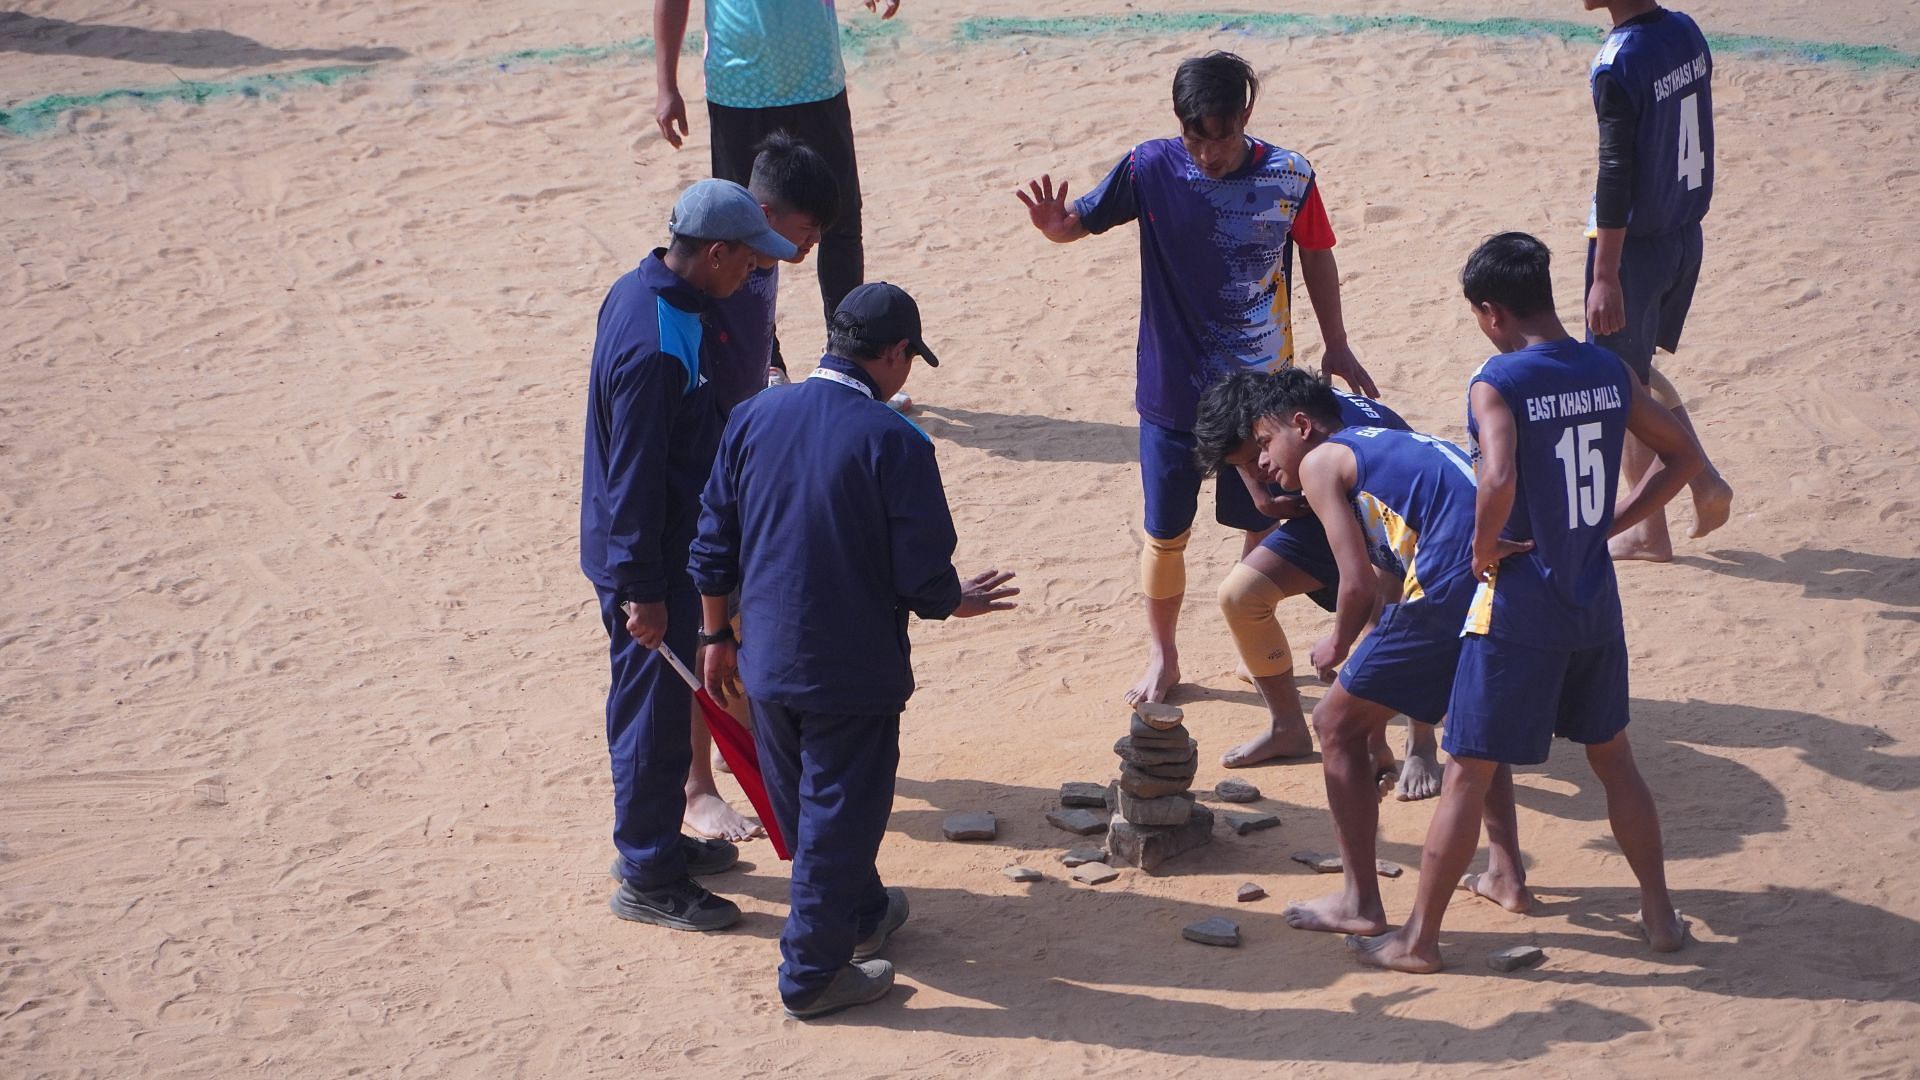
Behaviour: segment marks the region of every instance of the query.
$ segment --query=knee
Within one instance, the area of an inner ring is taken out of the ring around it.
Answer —
[[[1145,595],[1150,599],[1169,599],[1182,595],[1185,591],[1184,553],[1190,540],[1190,529],[1170,538],[1161,538],[1145,532],[1142,556],[1142,584]]]

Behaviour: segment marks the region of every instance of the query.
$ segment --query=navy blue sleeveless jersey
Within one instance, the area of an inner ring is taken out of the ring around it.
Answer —
[[[1515,420],[1516,500],[1502,536],[1535,543],[1532,551],[1502,560],[1491,581],[1480,583],[1469,611],[1465,631],[1550,649],[1582,649],[1607,643],[1623,633],[1614,568],[1607,548],[1633,383],[1625,364],[1607,350],[1569,338],[1490,358],[1476,373],[1471,383],[1485,382],[1498,391]],[[1469,429],[1478,462],[1478,424],[1469,409]]]
[[[1334,393],[1338,401],[1343,422],[1350,427],[1379,427],[1410,431],[1410,426],[1395,411],[1378,401],[1334,388]]]
[[[1476,487],[1468,454],[1450,442],[1415,432],[1372,426],[1343,428],[1328,439],[1352,450],[1356,460],[1356,483],[1350,497],[1367,537],[1371,557],[1375,565],[1404,573],[1402,604],[1414,604],[1429,596],[1445,593],[1457,578],[1469,576]]]
[[[1632,154],[1631,199],[1626,227],[1630,235],[1662,235],[1699,223],[1707,213],[1713,191],[1714,143],[1710,81],[1713,60],[1703,34],[1687,14],[1658,9],[1612,29],[1591,65],[1590,82],[1597,108],[1606,114],[1605,94],[1622,95],[1636,120]]]

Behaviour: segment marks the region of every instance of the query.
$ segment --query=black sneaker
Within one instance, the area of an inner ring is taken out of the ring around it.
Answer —
[[[642,890],[625,881],[610,899],[610,908],[616,916],[630,921],[645,922],[686,931],[712,931],[727,928],[739,920],[741,912],[737,905],[727,899],[716,896],[689,878],[650,890]]]
[[[878,955],[887,945],[891,935],[908,920],[909,908],[905,891],[896,887],[887,887],[885,891],[888,901],[887,908],[879,925],[873,933],[857,945],[853,953],[853,960],[857,962],[869,960]]]
[[[739,860],[739,848],[735,845],[723,839],[700,839],[682,835],[679,840],[686,853],[688,875],[692,877],[707,876],[720,873],[735,866]],[[610,866],[610,876],[617,880],[625,881],[622,871],[622,860],[617,856]]]
[[[885,996],[894,986],[894,968],[886,959],[851,963],[841,969],[825,989],[808,1004],[801,1006],[786,1004],[785,1009],[786,1016],[799,1020],[809,1020],[829,1015],[850,1007],[874,1002]]]

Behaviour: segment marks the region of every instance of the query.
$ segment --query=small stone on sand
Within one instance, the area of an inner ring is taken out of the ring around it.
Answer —
[[[1254,832],[1277,827],[1281,824],[1280,818],[1273,813],[1250,814],[1228,813],[1224,815],[1226,821],[1237,835],[1247,835]]]
[[[1240,942],[1237,924],[1231,920],[1220,917],[1213,917],[1189,925],[1183,928],[1182,935],[1185,939],[1206,945],[1229,947],[1238,946]]]
[[[1521,945],[1498,950],[1488,955],[1487,966],[1498,972],[1510,972],[1537,965],[1545,960],[1546,955],[1542,949],[1529,945]]]
[[[1089,835],[1105,831],[1108,826],[1108,818],[1097,812],[1083,808],[1074,808],[1049,811],[1046,816],[1047,821],[1057,827],[1079,835]]]
[[[994,815],[987,811],[972,811],[949,814],[944,820],[943,831],[946,839],[956,841],[991,840],[997,836],[997,822]]]
[[[1061,806],[1067,808],[1083,807],[1107,809],[1107,794],[1108,788],[1106,784],[1087,782],[1067,782],[1061,786],[1059,800]]]
[[[1163,731],[1183,723],[1184,713],[1179,707],[1159,703],[1141,702],[1133,705],[1134,715],[1150,726]]]
[[[1388,860],[1376,860],[1376,871],[1378,875],[1389,879],[1401,877],[1405,871],[1401,865]]]
[[[1239,886],[1236,895],[1236,900],[1241,903],[1256,901],[1264,898],[1268,895],[1265,889],[1256,883],[1248,882]]]
[[[1344,870],[1342,860],[1337,854],[1331,855],[1304,851],[1290,854],[1291,860],[1306,866],[1318,873],[1340,873]]]
[[[1254,785],[1245,781],[1236,779],[1226,779],[1216,784],[1215,795],[1223,801],[1231,803],[1248,803],[1258,800],[1261,796],[1260,790]]]
[[[1043,875],[1039,870],[1023,866],[1014,865],[1004,869],[1003,874],[1012,881],[1021,883],[1038,881],[1043,879]]]
[[[1091,848],[1076,848],[1063,853],[1060,857],[1060,861],[1067,867],[1076,867],[1084,864],[1104,861],[1106,857],[1105,849]]]
[[[1074,879],[1088,885],[1097,885],[1112,881],[1119,876],[1119,871],[1102,862],[1090,862],[1077,867],[1071,872]]]

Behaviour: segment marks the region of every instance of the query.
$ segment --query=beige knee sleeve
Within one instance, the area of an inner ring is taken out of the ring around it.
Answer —
[[[1284,597],[1283,590],[1262,574],[1241,562],[1232,568],[1219,588],[1218,597],[1221,609],[1247,671],[1255,679],[1289,674],[1293,669],[1293,660],[1287,638],[1276,617],[1276,606]]]
[[[1184,552],[1190,540],[1190,529],[1173,538],[1161,540],[1143,532],[1144,544],[1141,555],[1141,584],[1144,595],[1151,600],[1171,599],[1183,595],[1185,591]]]

